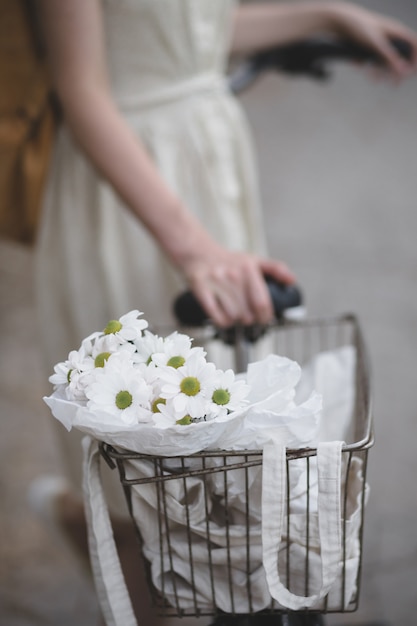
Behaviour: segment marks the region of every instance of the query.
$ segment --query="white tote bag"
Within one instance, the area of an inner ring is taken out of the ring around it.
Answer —
[[[305,545],[304,531],[306,512],[300,507],[290,515],[291,545],[287,546],[286,527],[286,449],[280,442],[272,440],[264,446],[261,476],[261,521],[254,519],[250,532],[251,551],[250,578],[252,593],[252,610],[259,611],[272,604],[292,610],[319,607],[327,596],[328,608],[340,606],[341,592],[346,606],[355,588],[359,552],[358,535],[360,519],[362,480],[360,462],[355,458],[350,469],[349,487],[352,491],[348,520],[344,520],[345,536],[342,544],[341,492],[342,488],[342,442],[319,443],[317,454],[317,510],[310,514],[310,545]],[[203,491],[203,480],[193,477],[186,490],[193,495],[186,508],[180,481],[166,481],[166,501],[171,547],[170,555],[160,555],[158,529],[155,522],[158,505],[154,483],[132,487],[133,515],[142,535],[144,555],[150,562],[153,583],[173,606],[178,605],[186,611],[197,603],[200,608],[213,609],[213,579],[217,608],[227,612],[247,612],[247,583],[244,575],[247,567],[245,545],[247,529],[243,524],[236,523],[226,531],[221,523],[210,521],[210,540],[216,549],[211,551],[209,568],[205,537],[207,530],[207,499]],[[136,624],[115,548],[106,504],[100,479],[98,443],[93,439],[85,438],[84,485],[92,565],[101,607],[108,626],[128,626]],[[127,476],[139,478],[149,475],[149,468],[140,461],[127,461]],[[286,569],[287,554],[291,556],[291,569],[296,591],[287,589],[281,575]],[[304,575],[303,570],[307,549],[309,553],[311,595],[303,595]],[[232,561],[229,571],[233,584],[233,603],[224,576],[227,559]],[[194,571],[190,577],[190,536],[193,544]],[[259,481],[254,480],[253,489],[259,491]],[[343,558],[347,566],[342,574]]]

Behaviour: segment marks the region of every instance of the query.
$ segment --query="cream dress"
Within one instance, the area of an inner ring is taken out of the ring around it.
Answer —
[[[265,252],[264,239],[252,149],[246,122],[239,105],[228,91],[225,74],[231,30],[232,0],[102,0],[108,65],[114,98],[126,121],[143,143],[168,184],[219,242],[233,249]],[[36,271],[41,334],[48,371],[52,372],[54,363],[65,360],[70,349],[77,349],[82,339],[93,331],[102,329],[107,322],[133,309],[140,309],[151,324],[173,324],[171,313],[173,299],[185,286],[149,235],[79,150],[64,125],[59,132],[48,185],[38,247]],[[71,463],[73,478],[78,481],[80,469],[79,437],[60,428]]]

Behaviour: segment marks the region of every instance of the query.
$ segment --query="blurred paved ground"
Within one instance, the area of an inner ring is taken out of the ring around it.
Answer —
[[[264,78],[243,100],[253,124],[259,155],[271,250],[294,268],[303,286],[311,315],[355,311],[362,322],[372,359],[377,443],[372,451],[370,472],[371,496],[366,518],[365,559],[360,610],[354,615],[328,617],[328,624],[367,624],[378,621],[394,626],[417,624],[417,389],[417,209],[417,77],[398,89],[385,84],[371,84],[359,71],[339,67],[332,83],[324,87],[305,80],[291,81],[276,77]],[[1,428],[0,447],[0,626],[95,626],[97,608],[90,585],[71,554],[53,540],[28,509],[24,496],[32,476],[60,469],[50,430],[51,419],[40,401],[45,389],[36,340],[31,280],[32,252],[10,244],[0,243],[0,391]],[[411,0],[374,1],[367,4],[396,14],[417,28],[417,5]]]

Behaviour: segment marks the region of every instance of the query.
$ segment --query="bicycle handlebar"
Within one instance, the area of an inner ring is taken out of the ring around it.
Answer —
[[[331,76],[326,64],[332,61],[346,61],[367,62],[384,67],[384,59],[373,50],[350,40],[337,40],[321,38],[312,38],[290,44],[273,48],[257,53],[250,57],[233,71],[229,77],[229,84],[232,91],[237,94],[245,89],[264,71],[273,70],[292,75],[305,76],[318,80],[327,80]],[[390,43],[404,59],[410,60],[412,52],[411,45],[406,41],[394,37]]]

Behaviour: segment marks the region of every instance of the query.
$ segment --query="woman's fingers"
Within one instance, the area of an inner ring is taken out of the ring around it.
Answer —
[[[381,56],[385,61],[387,70],[397,79],[401,79],[406,77],[415,72],[416,68],[417,42],[416,38],[402,29],[396,29],[388,28],[386,32],[380,33],[374,40],[374,46]],[[410,46],[410,50],[411,54],[409,59],[404,58],[398,51],[390,41],[395,38],[407,42]]]
[[[196,284],[192,289],[195,296],[214,325],[221,327],[226,327],[233,324],[225,313],[220,303],[212,290],[205,285]]]
[[[284,262],[271,259],[260,259],[259,261],[261,270],[263,275],[269,276],[278,282],[282,282],[285,284],[292,284],[296,281],[296,276]]]
[[[215,325],[226,327],[238,323],[249,325],[255,323],[269,323],[273,317],[273,309],[271,300],[264,276],[268,275],[278,281],[288,283],[294,282],[294,276],[284,263],[271,260],[263,259],[253,255],[237,252],[226,251],[221,259],[217,259],[208,263],[200,263],[188,273],[190,286],[201,305]]]
[[[385,63],[386,74],[399,80],[413,73],[417,67],[417,36],[415,32],[400,22],[396,20],[349,3],[342,2],[332,8],[336,19],[335,25],[336,31],[345,35],[374,50]],[[393,39],[402,40],[410,49],[410,58],[405,58],[395,47],[392,43]]]
[[[194,293],[207,314],[215,325],[222,327],[227,327],[238,323],[247,324],[251,324],[255,322],[255,316],[251,310],[246,293],[246,285],[235,273],[218,268],[211,268],[206,272],[201,272],[196,280],[191,285]]]

